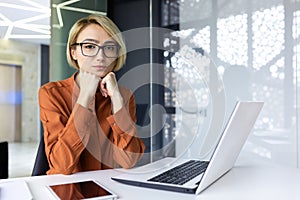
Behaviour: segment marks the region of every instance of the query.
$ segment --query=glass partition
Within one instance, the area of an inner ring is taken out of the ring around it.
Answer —
[[[165,50],[163,56],[165,84],[168,88],[164,92],[164,106],[174,108],[174,113],[166,114],[166,123],[164,127],[164,137],[165,143],[174,143],[174,154],[178,156],[207,157],[211,153],[231,111],[238,100],[252,101],[264,101],[265,105],[245,145],[240,157],[241,161],[253,160],[259,162],[298,166],[299,154],[299,140],[297,123],[299,119],[297,112],[298,93],[299,55],[299,20],[300,12],[299,1],[268,0],[260,1],[232,0],[215,0],[211,1],[197,0],[170,0],[162,2],[161,17],[163,27],[168,29],[169,33],[164,35],[163,42]],[[197,136],[197,140],[191,142]],[[208,61],[211,63],[202,64]]]

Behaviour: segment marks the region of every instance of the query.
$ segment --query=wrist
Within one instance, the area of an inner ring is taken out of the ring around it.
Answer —
[[[91,97],[88,95],[86,95],[82,93],[80,93],[78,99],[77,98],[77,103],[86,108],[89,108],[90,102],[92,101],[93,97]]]
[[[113,110],[113,114],[119,111],[123,106],[123,98],[120,93],[113,95],[111,98]]]

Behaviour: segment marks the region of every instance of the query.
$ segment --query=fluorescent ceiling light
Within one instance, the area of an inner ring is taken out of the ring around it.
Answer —
[[[50,15],[51,17],[50,13],[48,14],[38,15],[31,17],[20,20],[14,22],[14,24],[25,24],[29,22],[37,21],[42,19],[46,19],[48,18],[49,20]]]
[[[5,35],[4,38],[4,39],[8,39],[12,31],[13,27],[12,25],[9,25]]]
[[[9,38],[12,39],[18,39],[16,38],[21,39],[50,39],[50,35],[20,35],[22,34],[14,35],[13,34],[9,35]]]
[[[50,28],[49,26],[45,28],[40,28],[35,25],[31,25],[25,24],[27,25],[22,24],[14,26],[17,28],[21,28],[22,29],[31,31],[43,34],[50,35]]]
[[[11,39],[9,38],[20,39],[22,38],[27,39],[49,39],[51,33],[50,28],[50,23],[51,9],[46,5],[41,4],[37,1],[27,0],[18,0],[18,2],[22,2],[23,5],[19,5],[15,2],[11,3],[0,3],[0,26],[5,32],[1,35],[4,35],[4,39]],[[64,2],[59,4],[52,4],[52,7],[56,9],[58,24],[52,24],[52,26],[56,28],[60,28],[64,26],[62,14],[62,10],[67,10],[71,11],[91,14],[92,13],[106,15],[106,13],[88,9],[72,7],[71,3],[73,4],[81,0],[68,0]],[[13,10],[14,14],[10,16],[7,14],[1,13],[1,8],[6,9]],[[23,18],[16,20],[15,19],[19,13],[24,13]],[[26,33],[33,33],[31,34],[22,34],[22,29]],[[42,22],[44,24],[39,24]],[[49,0],[49,4],[51,1]]]
[[[32,6],[37,8],[44,9],[49,9],[50,10],[49,6],[45,6],[38,3],[34,2],[30,0],[18,0]]]
[[[4,39],[18,38],[19,39],[23,38],[24,39],[50,39],[50,23],[51,9],[47,6],[41,4],[37,2],[34,2],[30,0],[18,0],[28,5],[19,5],[15,3],[0,3],[0,12],[1,12],[1,7],[4,9],[9,9],[13,11],[16,15],[21,12],[24,13],[24,16],[29,16],[18,20],[13,20],[16,16],[11,16],[0,13],[0,26],[3,27],[7,27],[6,31],[4,35]],[[33,33],[27,35],[21,33],[21,34],[14,33],[14,29],[18,29],[18,32],[22,30],[30,31]],[[39,24],[42,20],[46,20],[46,23],[47,24]],[[47,22],[48,19],[48,24]]]
[[[0,17],[3,21],[7,22],[11,22],[10,21],[7,17],[0,13]],[[0,25],[1,27],[1,23]]]
[[[43,8],[44,9],[28,6],[23,6],[15,4],[9,3],[0,3],[0,7],[3,7],[15,9],[27,11],[32,11],[41,13],[48,12],[49,12],[50,9],[48,7],[47,9]]]

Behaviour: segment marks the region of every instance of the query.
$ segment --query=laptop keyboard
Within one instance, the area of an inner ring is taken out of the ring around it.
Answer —
[[[190,160],[169,170],[150,179],[148,181],[156,182],[173,184],[182,185],[187,182],[191,180],[197,176],[205,171],[207,167],[209,162],[203,161],[194,160]]]

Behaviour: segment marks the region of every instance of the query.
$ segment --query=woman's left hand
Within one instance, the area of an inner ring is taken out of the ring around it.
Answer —
[[[100,88],[103,96],[108,97],[110,97],[113,105],[113,111],[114,113],[118,111],[123,105],[123,99],[120,93],[116,78],[114,73],[113,72],[109,72],[101,81],[100,84]]]
[[[119,89],[118,87],[116,78],[114,73],[112,72],[110,72],[101,80],[100,85],[101,91],[103,96],[108,97],[113,97],[113,95],[119,93]]]

